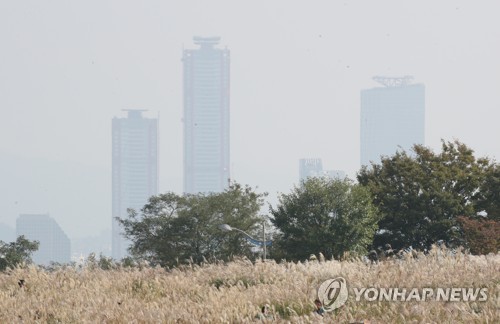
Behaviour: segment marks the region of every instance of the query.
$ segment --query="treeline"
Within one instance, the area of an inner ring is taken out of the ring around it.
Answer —
[[[253,188],[233,183],[225,192],[214,194],[179,195],[169,193],[153,197],[140,213],[130,210],[130,218],[121,221],[125,234],[133,243],[130,251],[133,256],[164,266],[173,266],[187,262],[225,260],[235,255],[253,257],[252,246],[241,231],[259,240],[262,238],[262,221],[271,230],[273,244],[269,249],[268,257],[278,260],[302,260],[320,252],[327,258],[364,255],[371,249],[389,244],[395,249],[410,248],[425,251],[438,241],[450,247],[463,246],[475,254],[498,253],[500,241],[500,167],[496,162],[486,157],[476,158],[472,149],[458,141],[448,142],[442,141],[441,151],[437,153],[422,145],[415,145],[411,152],[399,151],[392,156],[382,157],[381,161],[362,168],[357,175],[357,182],[347,179],[311,178],[280,196],[277,206],[270,206],[268,218],[258,214],[265,203],[266,194],[257,193]],[[239,230],[224,231],[219,228],[223,223]]]
[[[347,179],[310,178],[296,186],[288,193],[281,194],[277,206],[269,206],[269,217],[259,214],[265,204],[266,193],[258,193],[254,188],[233,183],[223,193],[178,195],[174,193],[167,193],[152,197],[141,211],[129,210],[129,218],[119,220],[123,228],[123,235],[133,242],[129,250],[134,260],[141,260],[153,265],[172,267],[188,263],[213,262],[230,259],[235,256],[257,257],[255,247],[247,236],[263,241],[263,227],[267,229],[266,240],[273,240],[266,257],[278,260],[304,260],[312,254],[322,253],[326,258],[340,258],[365,255],[369,250],[389,244],[395,249],[410,248],[425,251],[438,241],[443,242],[449,247],[464,247],[474,254],[498,253],[500,245],[500,165],[486,157],[476,158],[472,149],[458,141],[448,142],[442,141],[441,151],[437,153],[422,145],[415,145],[410,153],[402,150],[391,156],[382,157],[380,162],[363,167],[357,174],[357,182]]]
[[[381,163],[362,168],[357,177],[359,183],[371,192],[374,205],[378,208],[381,218],[378,224],[379,228],[374,240],[374,246],[388,243],[397,248],[412,246],[422,250],[429,249],[432,244],[440,240],[451,246],[464,246],[470,248],[472,253],[482,253],[497,252],[500,244],[499,222],[500,218],[500,165],[487,158],[476,158],[472,149],[457,141],[451,142],[442,142],[441,153],[436,153],[421,145],[414,146],[412,154],[402,151],[392,156],[382,158]],[[487,242],[490,247],[482,250],[477,248],[478,240]]]

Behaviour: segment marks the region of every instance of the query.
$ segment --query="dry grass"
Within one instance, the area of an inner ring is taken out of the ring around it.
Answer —
[[[460,255],[453,257],[442,257],[434,253],[416,260],[390,261],[375,265],[367,265],[360,261],[346,262],[331,261],[323,262],[290,263],[258,262],[254,264],[244,260],[218,265],[191,266],[181,270],[166,271],[158,268],[112,270],[108,271],[70,268],[47,272],[36,268],[18,269],[0,275],[0,323],[204,323],[232,323],[253,322],[262,305],[270,304],[277,322],[286,321],[301,323],[347,323],[367,319],[374,323],[500,323],[500,255],[480,256]],[[488,300],[484,302],[380,302],[356,301],[351,291],[346,305],[322,318],[312,313],[316,289],[323,280],[343,276],[351,287],[488,287]],[[26,281],[25,287],[20,288],[17,281],[22,278]]]

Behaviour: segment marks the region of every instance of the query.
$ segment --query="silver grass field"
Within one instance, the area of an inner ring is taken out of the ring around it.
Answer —
[[[461,253],[450,255],[434,248],[428,255],[400,260],[388,260],[374,265],[358,259],[350,261],[306,261],[297,263],[287,262],[237,260],[228,263],[193,265],[167,270],[160,268],[143,267],[106,270],[88,266],[78,267],[64,267],[50,272],[33,266],[11,270],[0,274],[0,323],[246,323],[257,322],[324,323],[478,323],[500,323],[500,255],[474,256]],[[356,302],[352,287],[369,287],[444,288],[450,287],[487,288],[487,301],[367,301],[363,299]],[[346,304],[322,317],[314,313],[314,303],[319,285],[325,280],[341,276],[346,279],[349,289],[349,297]],[[262,320],[257,318],[262,305],[270,305],[272,317]],[[25,284],[21,287],[17,282],[24,278]]]

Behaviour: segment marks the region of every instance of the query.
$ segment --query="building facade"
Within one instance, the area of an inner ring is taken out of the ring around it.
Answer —
[[[47,214],[21,214],[16,221],[16,236],[24,235],[29,240],[35,240],[39,242],[39,249],[33,253],[32,258],[34,263],[44,265],[48,265],[52,262],[63,263],[69,263],[71,260],[71,242],[67,236],[54,219]]]
[[[406,76],[401,78],[375,77],[373,78],[383,86],[361,91],[360,150],[361,165],[369,166],[371,161],[378,164],[381,160],[381,156],[389,156],[395,154],[399,148],[408,152],[415,144],[424,144],[425,136],[425,88],[423,84],[411,84],[412,77]]]
[[[158,194],[158,120],[154,118],[146,118],[142,116],[143,110],[124,110],[128,113],[126,118],[113,118],[112,123],[112,258],[120,259],[127,255],[127,249],[130,243],[122,236],[123,228],[116,219],[117,217],[123,219],[128,217],[127,209],[131,208],[139,212],[147,202],[150,197]]]
[[[318,158],[305,158],[299,160],[299,179],[301,182],[306,180],[311,177],[321,177],[319,178],[325,177],[331,179],[344,179],[346,176],[345,172],[341,170],[323,170],[322,159]]]
[[[227,188],[229,180],[230,151],[229,143],[230,139],[229,101],[230,89],[229,79],[230,55],[228,48],[222,49],[215,47],[220,42],[220,37],[193,37],[194,43],[200,47],[196,49],[187,49],[183,51],[184,97],[184,189],[184,193],[215,192],[220,192]]]
[[[306,178],[313,177],[320,177],[323,175],[323,171],[322,160],[319,158],[305,158],[299,160],[299,180],[304,181],[308,179]]]

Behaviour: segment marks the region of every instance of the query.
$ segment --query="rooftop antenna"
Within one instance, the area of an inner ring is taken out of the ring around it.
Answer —
[[[408,85],[412,83],[414,77],[409,75],[405,75],[407,76],[398,77],[376,76],[375,75],[372,79],[386,87],[403,87]]]

